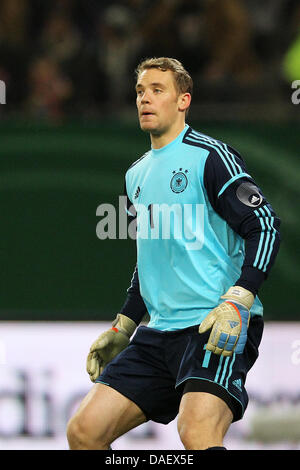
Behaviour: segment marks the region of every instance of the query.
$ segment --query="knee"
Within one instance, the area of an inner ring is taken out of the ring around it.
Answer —
[[[79,416],[75,416],[71,418],[67,425],[67,437],[70,449],[73,450],[104,450],[108,449],[110,444],[104,437],[99,434],[95,436],[95,430],[91,429],[93,428]]]
[[[84,449],[87,447],[88,443],[88,435],[84,426],[80,419],[77,417],[72,417],[68,423],[67,428],[67,437],[70,449],[73,450]]]
[[[183,422],[178,424],[178,430],[181,441],[185,449],[190,450],[196,449],[196,447],[200,447],[201,434],[201,427],[198,425],[196,430],[196,426],[192,424],[193,423],[189,424],[187,422]]]
[[[222,445],[222,435],[217,427],[210,420],[203,418],[204,419],[191,420],[183,419],[178,421],[178,430],[181,441],[185,449],[190,450],[203,450],[209,447],[217,445]]]

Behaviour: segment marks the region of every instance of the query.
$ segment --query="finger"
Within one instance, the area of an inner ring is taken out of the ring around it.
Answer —
[[[214,353],[214,354],[219,355],[224,355],[224,349],[223,349],[216,347]]]
[[[93,354],[95,353],[89,353],[87,357],[86,365],[86,369],[89,374],[91,373],[92,367],[92,362]]]
[[[97,353],[91,353],[89,354],[90,358],[88,359],[88,363],[87,370],[90,376],[94,377],[93,376],[98,374],[99,366],[99,359]]]
[[[206,350],[213,352],[215,351],[215,346],[212,344],[208,342],[205,347]]]
[[[99,368],[99,359],[97,353],[94,353],[94,355],[92,361],[92,368],[91,373],[93,376],[98,374]]]
[[[222,355],[226,357],[232,356],[235,345],[238,339],[238,336],[230,335],[226,333],[222,332],[221,332],[219,336],[219,339],[217,343],[215,348],[214,353],[218,355]]]
[[[216,347],[222,351],[224,350],[229,338],[229,334],[222,332],[221,332],[218,339],[216,346]]]
[[[97,381],[95,380],[98,379],[101,374],[101,368],[99,364],[98,363],[97,368],[94,374],[93,375],[93,382]],[[103,368],[102,369],[103,371]]]
[[[219,329],[217,324],[215,323],[210,334],[206,348],[206,349],[211,351],[215,354],[220,355],[223,351],[224,345],[227,338],[227,335],[221,332]]]
[[[104,337],[99,339],[94,343],[93,344],[90,349],[90,352],[94,352],[101,349],[105,348],[109,343],[110,342],[110,338],[108,336],[104,336]]]
[[[95,380],[99,377],[100,373],[100,366],[98,361],[95,361],[94,370],[93,374],[91,374],[91,377],[90,375],[92,381],[95,382]]]
[[[237,335],[229,335],[228,341],[227,342],[224,348],[224,352],[226,352],[227,353],[223,355],[232,355],[232,354],[235,349],[236,345],[238,341],[239,336]]]
[[[238,340],[235,348],[235,352],[238,354],[242,354],[244,350],[246,344],[247,338],[247,334],[243,334],[242,336],[241,334]]]
[[[223,352],[223,350],[213,345],[208,343],[206,346],[206,349],[217,355],[221,355]]]
[[[94,375],[90,375],[90,379],[94,384],[95,382],[95,381],[97,377],[97,376],[95,373]]]
[[[200,334],[205,332],[210,329],[213,325],[216,319],[214,312],[211,312],[201,323],[198,330]]]
[[[233,352],[231,351],[223,350],[221,354],[223,355],[221,356],[228,357],[232,356]]]

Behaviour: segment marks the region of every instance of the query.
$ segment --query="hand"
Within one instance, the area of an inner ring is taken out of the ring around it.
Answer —
[[[238,286],[234,286],[229,289],[226,294],[220,298],[227,299],[211,311],[201,323],[199,327],[199,334],[203,333],[212,328],[206,348],[217,355],[230,356],[234,353],[239,354],[243,352],[247,339],[247,330],[250,319],[250,310],[254,300],[254,296],[250,291]]]
[[[118,314],[112,325],[112,328],[101,334],[91,347],[88,355],[86,368],[92,382],[96,380],[103,371],[106,365],[124,349],[128,346],[130,338],[137,326],[134,321],[122,314]]]

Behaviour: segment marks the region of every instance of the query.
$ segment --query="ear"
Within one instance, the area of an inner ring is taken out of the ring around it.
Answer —
[[[185,94],[180,94],[178,98],[178,107],[179,111],[186,111],[189,107],[191,103],[191,94],[189,93],[183,93]]]

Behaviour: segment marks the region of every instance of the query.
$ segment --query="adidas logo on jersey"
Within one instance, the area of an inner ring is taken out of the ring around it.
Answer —
[[[136,191],[134,195],[134,199],[137,199],[140,193],[140,187],[138,186]]]
[[[242,383],[241,379],[237,379],[233,381],[232,380],[232,384],[241,391],[242,391]]]

